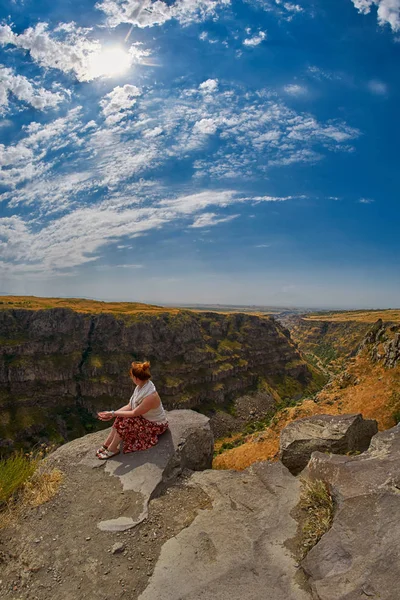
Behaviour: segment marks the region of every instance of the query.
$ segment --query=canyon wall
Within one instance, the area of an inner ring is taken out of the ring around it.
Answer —
[[[306,364],[290,338],[289,332],[272,318],[238,314],[199,313],[184,310],[149,313],[139,311],[131,314],[85,313],[66,308],[32,310],[3,308],[0,312],[0,436],[3,444],[32,444],[45,438],[61,442],[98,428],[99,424],[94,417],[97,410],[115,408],[127,402],[132,392],[132,383],[127,374],[132,360],[151,360],[153,378],[167,408],[195,408],[206,412],[227,408],[235,398],[258,389],[277,401],[314,392],[321,386],[320,374]]]

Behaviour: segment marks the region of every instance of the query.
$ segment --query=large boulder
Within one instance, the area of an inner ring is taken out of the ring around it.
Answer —
[[[327,482],[335,501],[336,509],[332,527],[309,553],[301,565],[309,576],[314,597],[320,600],[358,600],[365,599],[394,600],[399,598],[400,564],[400,425],[374,436],[368,451],[358,456],[351,457],[334,455],[330,456],[319,452],[314,453],[303,475],[308,479],[318,479]]]
[[[297,420],[291,423],[281,432],[280,441],[280,458],[284,465],[295,475],[301,472],[306,466],[313,451],[327,452],[338,454],[345,454],[349,452],[363,452],[368,449],[371,439],[378,431],[376,420],[365,420],[360,413],[349,415],[318,415]]]

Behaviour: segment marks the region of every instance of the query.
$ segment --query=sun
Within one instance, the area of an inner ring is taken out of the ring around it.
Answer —
[[[115,46],[102,49],[98,52],[94,53],[89,57],[88,64],[88,74],[91,79],[94,79],[100,77],[111,77],[123,74],[125,72],[129,69],[132,63],[132,56],[121,47],[119,46]]]

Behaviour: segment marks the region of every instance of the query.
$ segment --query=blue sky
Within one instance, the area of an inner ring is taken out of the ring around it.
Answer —
[[[4,1],[0,13],[0,293],[88,297],[161,303],[213,303],[327,307],[393,307],[400,306],[398,142],[400,131],[399,116],[400,0],[170,0],[101,0],[97,2]]]

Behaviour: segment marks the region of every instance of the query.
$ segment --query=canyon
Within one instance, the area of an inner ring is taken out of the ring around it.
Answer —
[[[270,410],[277,404],[317,392],[325,381],[324,375],[305,360],[290,337],[290,332],[272,317],[236,313],[226,314],[162,308],[147,305],[111,304],[91,301],[40,299],[3,297],[0,306],[0,447],[4,452],[20,447],[27,449],[36,443],[62,443],[101,427],[95,416],[98,410],[119,407],[129,399],[133,386],[127,372],[133,360],[151,360],[153,378],[167,409],[192,408],[216,417],[236,412],[238,398],[244,397],[254,402],[260,413]]]

